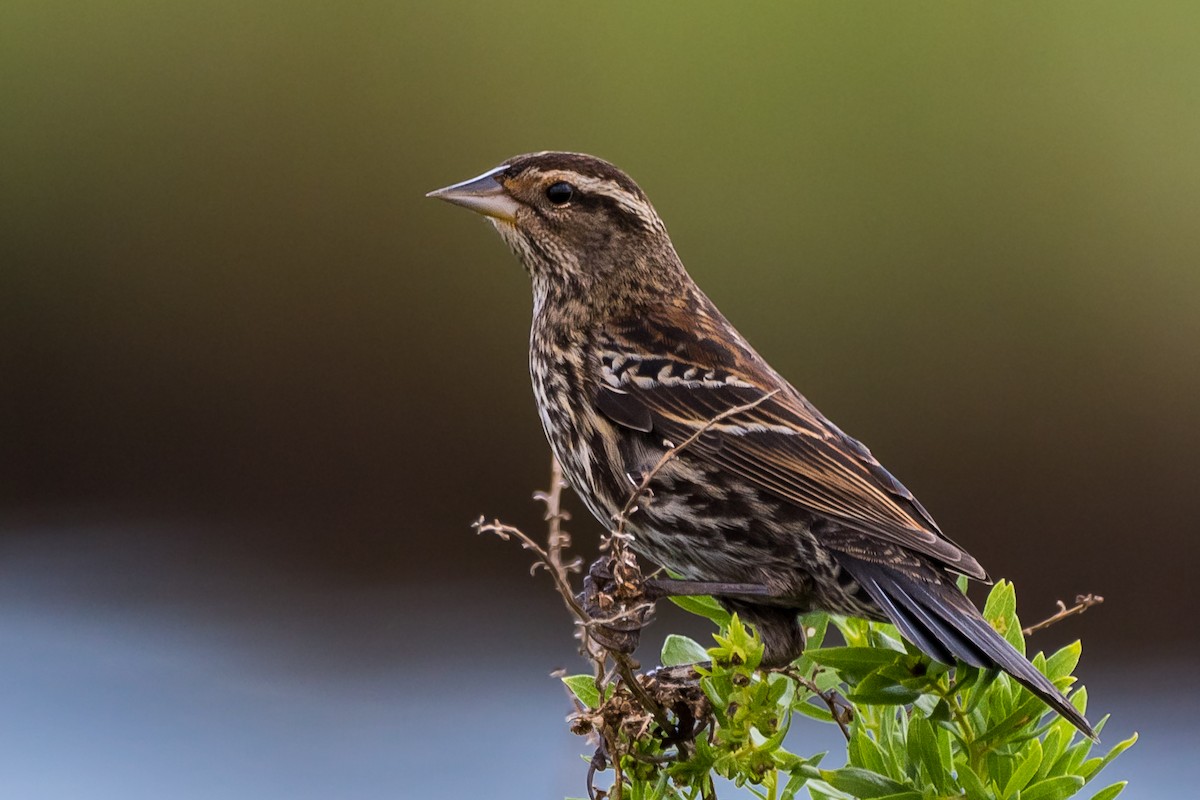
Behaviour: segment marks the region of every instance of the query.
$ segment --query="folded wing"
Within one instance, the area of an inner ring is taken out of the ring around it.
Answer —
[[[601,381],[596,400],[598,409],[617,425],[678,444],[702,429],[703,433],[681,457],[700,458],[806,510],[829,517],[849,529],[926,556],[950,570],[984,581],[988,577],[976,560],[941,533],[936,523],[909,491],[884,468],[863,445],[838,429],[749,350],[739,353],[703,351],[717,346],[694,342],[671,356],[647,353],[638,343],[613,337],[601,358]],[[754,407],[713,422],[722,412],[757,401]],[[846,541],[862,542],[861,534]]]

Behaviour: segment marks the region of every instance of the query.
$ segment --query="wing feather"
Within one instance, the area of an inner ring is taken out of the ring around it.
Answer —
[[[601,361],[602,375],[596,407],[620,425],[677,443],[708,425],[708,430],[679,457],[698,458],[749,481],[786,502],[832,519],[854,531],[932,558],[947,568],[984,581],[988,577],[976,560],[944,535],[923,507],[860,443],[842,432],[747,348],[738,359],[723,351],[720,358],[696,359],[698,347],[692,346],[686,356],[639,353],[635,343],[613,341]],[[774,391],[778,393],[752,408],[710,425],[713,418],[729,409],[750,403]]]

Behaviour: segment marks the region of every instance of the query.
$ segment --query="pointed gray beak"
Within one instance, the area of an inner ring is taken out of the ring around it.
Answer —
[[[502,166],[491,170],[475,178],[430,192],[425,196],[444,200],[467,208],[483,215],[511,223],[516,221],[516,215],[520,205],[507,191],[498,178],[508,167]]]

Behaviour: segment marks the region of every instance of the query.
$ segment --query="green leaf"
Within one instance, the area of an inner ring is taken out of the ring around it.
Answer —
[[[999,579],[990,590],[983,612],[984,617],[990,621],[996,618],[1007,618],[1016,614],[1016,607],[1015,590],[1011,582],[1004,579]]]
[[[793,705],[792,709],[797,712],[809,717],[823,722],[834,723],[833,717],[827,706],[814,704],[814,702],[822,702],[809,700],[804,702]]]
[[[1090,760],[1080,768],[1080,773],[1085,779],[1089,781],[1100,771],[1122,753],[1134,744],[1140,738],[1136,732],[1127,739],[1120,742],[1111,749],[1103,758]],[[1093,767],[1088,766],[1093,761],[1100,762]]]
[[[856,722],[851,729],[851,736],[848,746],[850,765],[866,768],[881,774],[887,774],[888,772],[883,752],[875,740],[868,735],[864,726]]]
[[[757,745],[758,749],[764,752],[764,754],[777,754],[790,728],[786,724],[780,726],[775,733]]]
[[[914,791],[910,788],[874,771],[856,767],[844,767],[837,770],[821,770],[821,777],[834,788],[861,799],[879,798]]]
[[[671,602],[691,613],[707,618],[721,628],[727,627],[732,615],[711,597],[702,595],[700,596],[672,596],[668,598]]]
[[[1005,785],[1003,792],[1003,797],[1012,797],[1027,786],[1036,775],[1042,759],[1042,752],[1040,740],[1032,739],[1020,755],[1018,765]]]
[[[904,705],[914,702],[922,693],[876,672],[869,675],[854,687],[854,691],[847,695],[848,699],[856,703],[872,705]]]
[[[1022,702],[1014,708],[1010,714],[992,726],[978,738],[980,743],[1000,743],[1021,737],[1023,729],[1031,728],[1047,711],[1044,703],[1038,698],[1022,688]]]
[[[1002,683],[1007,680],[1007,676],[995,670],[986,670],[970,668],[975,672],[974,678],[968,677],[971,681],[964,693],[964,709],[967,714],[972,713],[982,707],[986,708],[990,703],[993,692],[996,691],[995,684]]]
[[[855,800],[854,796],[838,790],[824,781],[814,780],[810,780],[808,787],[810,794],[814,800]]]
[[[1004,796],[1001,789],[1011,777],[1015,766],[1015,761],[1011,757],[1007,757],[998,752],[992,751],[985,756],[982,770],[983,774],[988,776],[995,787],[997,800],[1003,800]]]
[[[1121,781],[1105,788],[1093,796],[1092,800],[1114,800],[1124,789],[1129,781]]]
[[[966,762],[956,764],[956,773],[960,784],[964,790],[968,800],[992,800],[994,796],[988,789],[980,778]]]
[[[938,690],[938,686],[935,671],[927,669],[928,665],[926,661],[905,656],[901,663],[880,668],[873,674],[866,677],[869,679],[878,676],[893,681],[921,694],[929,694],[929,699],[922,703],[921,709],[923,713],[930,712],[937,701],[935,694]]]
[[[1038,779],[1044,779],[1049,776],[1053,767],[1067,744],[1067,738],[1059,726],[1052,724],[1042,743],[1043,754],[1042,763],[1038,771]]]
[[[1085,760],[1076,771],[1079,776],[1083,777],[1085,781],[1099,770],[1103,760],[1101,757],[1093,757]]]
[[[809,776],[804,774],[804,772],[792,772],[792,777],[788,779],[787,784],[784,788],[784,792],[779,795],[781,800],[792,800],[796,794],[800,789],[804,788],[804,784],[809,781]]]
[[[895,627],[886,623],[870,623],[868,644],[873,647],[889,649],[904,653],[910,653],[908,645]],[[921,651],[914,647],[915,652],[920,653]]]
[[[1052,772],[1056,774],[1077,775],[1080,766],[1086,758],[1093,743],[1087,739],[1083,739],[1066,749],[1056,764]]]
[[[594,709],[600,705],[600,694],[595,684],[595,678],[591,675],[579,675],[565,676],[561,679],[571,693],[587,708]]]
[[[947,724],[953,729],[953,714],[947,701],[932,695],[924,695],[914,703],[914,707],[918,708],[933,722]]]
[[[1084,784],[1083,780],[1077,776],[1061,776],[1039,781],[1022,790],[1020,796],[1022,800],[1061,800],[1069,797],[1076,793]]]
[[[1070,695],[1069,699],[1073,706],[1082,714],[1086,713],[1088,699],[1088,695],[1086,687],[1081,687]]]
[[[1005,718],[1011,714],[1014,704],[1013,700],[1014,690],[1020,690],[1007,674],[999,673],[989,684],[986,691],[982,693],[982,697],[979,708],[985,719],[991,723]]]
[[[932,725],[926,718],[912,717],[909,722],[907,741],[907,750],[910,761],[923,767],[930,780],[939,792],[945,794],[950,792],[952,783],[938,747],[937,734]]]
[[[828,628],[830,617],[826,612],[812,612],[801,617],[800,621],[805,631],[807,647],[814,649],[820,648],[824,640]]]
[[[1045,674],[1053,681],[1071,675],[1078,664],[1082,649],[1081,641],[1076,641],[1062,648],[1047,659]]]
[[[806,651],[806,656],[817,663],[840,671],[849,679],[861,679],[878,668],[897,663],[906,654],[896,651],[871,647],[831,647]]]
[[[808,773],[800,769],[796,769],[790,773],[790,778],[781,793],[781,800],[791,800],[810,778]]]
[[[1053,755],[1053,763],[1049,768],[1043,767],[1044,777],[1049,777],[1068,774],[1066,768],[1067,764],[1064,755],[1070,745],[1074,742],[1078,735],[1077,729],[1064,719],[1060,718],[1051,723],[1051,733],[1058,733],[1058,739],[1054,742],[1056,746]],[[1044,743],[1044,762],[1050,760],[1051,752],[1046,745],[1050,743],[1049,735]]]
[[[1010,581],[999,580],[992,589],[986,602],[983,614],[986,621],[994,628],[1016,649],[1023,655],[1025,654],[1025,642],[1016,613],[1016,600],[1014,587]]]
[[[661,662],[663,666],[668,667],[694,664],[707,662],[709,658],[706,648],[689,637],[670,633],[665,640],[661,654]]]
[[[953,679],[953,687],[956,692],[965,692],[969,689],[986,674],[985,670],[967,665],[960,662],[955,668]]]
[[[695,750],[691,758],[685,761],[678,761],[671,764],[668,768],[669,774],[678,780],[690,782],[698,782],[701,786],[710,780],[709,775],[715,760],[715,754],[706,737],[701,736],[694,740]]]
[[[844,689],[842,676],[835,670],[821,668],[817,667],[814,675],[812,681],[820,691],[825,692],[832,690],[841,692]]]
[[[795,694],[796,684],[786,676],[776,673],[766,675],[766,682],[770,689],[767,699],[767,704],[790,707]]]
[[[725,725],[724,710],[728,704],[728,697],[732,690],[732,682],[728,673],[711,675],[700,680],[700,687],[712,705],[714,715],[720,724]]]
[[[715,665],[725,665],[740,673],[748,675],[756,669],[762,657],[764,646],[756,630],[743,624],[735,613],[731,618],[728,627],[721,633],[712,635],[717,645],[707,651]]]

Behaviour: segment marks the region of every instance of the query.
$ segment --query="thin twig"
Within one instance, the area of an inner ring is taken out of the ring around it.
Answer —
[[[1075,600],[1075,605],[1068,608],[1062,600],[1057,601],[1059,611],[1046,619],[1023,629],[1022,633],[1026,636],[1049,627],[1069,617],[1083,613],[1088,609],[1104,602],[1104,597],[1090,593],[1085,595],[1078,595]]]
[[[568,573],[578,567],[575,562],[563,563],[562,550],[570,537],[561,527],[561,523],[569,517],[561,508],[561,492],[565,485],[557,459],[552,461],[550,488],[546,491],[535,493],[534,497],[546,505],[546,518],[548,525],[548,544],[545,548],[520,529],[496,520],[489,523],[482,517],[473,524],[479,533],[492,533],[504,540],[517,539],[523,548],[533,552],[537,559],[533,568],[541,566],[549,573],[565,605],[583,629],[585,637],[592,626],[609,622],[592,618],[577,600],[569,582]],[[603,661],[607,657],[612,657],[617,672],[642,707],[668,735],[675,731],[666,712],[646,691],[636,679],[634,662],[625,654],[605,650],[598,655],[592,654],[596,661],[598,680],[604,673]],[[585,652],[591,652],[585,639]]]
[[[618,673],[644,709],[651,714],[655,721],[666,735],[671,736],[677,735],[677,731],[670,721],[665,709],[653,698],[649,694],[637,679],[634,669],[634,665],[630,657],[623,653],[611,652],[610,654],[617,666]]]
[[[547,550],[518,528],[502,523],[498,520],[489,523],[481,516],[473,525],[478,533],[493,533],[503,540],[514,538],[519,540],[523,548],[532,551],[537,557],[541,565],[547,570],[569,611],[580,620],[587,620],[588,616],[576,600],[570,586],[565,569],[557,565]]]
[[[834,690],[821,690],[814,680],[804,676],[792,666],[787,666],[776,671],[794,680],[805,687],[814,695],[822,700],[828,708],[834,721],[839,727],[846,740],[850,741],[850,734],[845,716],[847,712],[853,713],[853,707],[847,704],[840,708],[838,703],[839,697]]]
[[[561,467],[557,460],[552,457],[550,487],[546,492],[534,492],[534,499],[545,504],[546,509],[545,518],[548,524],[547,547],[547,555],[554,569],[568,573],[579,571],[581,561],[577,558],[565,563],[562,559],[563,551],[570,546],[571,538],[562,527],[562,523],[571,520],[571,514],[561,508],[562,491],[567,485],[563,477]]]

